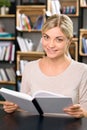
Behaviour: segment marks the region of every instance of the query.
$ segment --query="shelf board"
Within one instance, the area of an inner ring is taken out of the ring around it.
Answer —
[[[36,51],[29,52],[25,52],[17,51],[17,61],[18,63],[21,59],[30,60],[34,60],[42,57],[46,54],[43,52],[34,52]]]
[[[82,5],[79,7],[83,8],[87,8],[87,5]]]
[[[87,57],[87,54],[80,52],[80,56],[82,56]]]
[[[15,14],[7,14],[5,15],[0,15],[0,18],[15,18]]]
[[[6,85],[4,84],[9,85],[16,85],[16,82],[12,81],[0,81],[1,86],[2,85]]]
[[[32,9],[36,8],[37,10],[40,9],[44,8],[42,9],[46,8],[46,5],[17,5],[17,7],[16,5],[17,9],[24,9],[24,10],[28,9],[29,11],[29,8]]]
[[[80,15],[78,14],[66,14],[70,17],[78,17]]]
[[[0,40],[9,40],[7,41],[11,40],[15,40],[16,38],[15,37],[9,38],[2,37],[4,38],[0,37]]]
[[[76,41],[78,41],[78,39],[79,38],[75,37],[71,40]]]
[[[83,33],[87,32],[87,29],[81,28],[80,30],[80,34],[82,31]]]
[[[20,56],[22,55],[27,56],[32,55],[30,56],[40,55],[44,55],[44,52],[30,51],[32,52],[25,52],[17,51],[17,55],[21,55]]]
[[[42,31],[40,30],[38,30],[32,29],[30,30],[16,30],[20,32],[26,32],[24,33],[29,32],[37,32],[37,33]]]

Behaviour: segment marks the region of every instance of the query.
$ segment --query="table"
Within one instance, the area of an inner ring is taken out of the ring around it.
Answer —
[[[1,108],[0,111],[0,130],[87,130],[87,118],[78,119],[66,117],[42,117],[34,115],[29,115],[29,113],[25,112],[18,112],[18,111],[11,114],[9,114],[5,113]]]

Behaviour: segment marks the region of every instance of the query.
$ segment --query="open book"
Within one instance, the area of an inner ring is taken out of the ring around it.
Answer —
[[[44,115],[49,114],[47,115],[59,114],[57,113],[62,114],[60,113],[64,114],[63,110],[64,108],[69,106],[72,105],[72,99],[70,97],[66,97],[60,94],[56,94],[48,91],[42,91],[44,90],[38,91],[35,93],[34,94],[32,97],[30,95],[19,92],[12,90],[7,89],[5,88],[1,88],[0,91],[0,93],[5,99],[6,100],[13,102],[19,105],[20,108],[26,111],[27,111],[32,114],[37,114]]]

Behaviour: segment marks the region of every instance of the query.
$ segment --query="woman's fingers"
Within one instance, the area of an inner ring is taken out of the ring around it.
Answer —
[[[17,104],[15,104],[11,102],[6,101],[3,106],[4,111],[8,113],[14,112],[18,107]]]
[[[74,105],[64,109],[64,113],[65,112],[70,115],[77,118],[80,118],[84,116],[84,112],[82,108],[81,108],[79,104],[76,104]]]

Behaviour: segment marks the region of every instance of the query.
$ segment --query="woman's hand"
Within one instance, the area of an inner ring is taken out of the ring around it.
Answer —
[[[16,109],[17,111],[18,105],[8,101],[5,101],[3,105],[3,108],[5,112],[10,113],[14,112]]]
[[[86,117],[85,116],[85,111],[81,108],[80,104],[75,104],[75,105],[65,108],[64,107],[64,112],[68,114],[73,117],[78,118]]]

